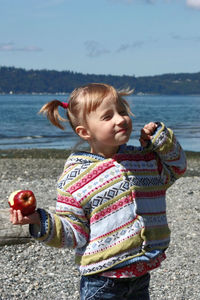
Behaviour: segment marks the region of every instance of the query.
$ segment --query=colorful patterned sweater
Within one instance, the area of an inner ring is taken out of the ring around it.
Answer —
[[[71,154],[66,162],[63,173],[58,182],[57,189],[58,195],[55,215],[42,209],[38,210],[41,217],[41,224],[40,228],[35,225],[30,225],[30,233],[38,240],[50,246],[75,248],[75,260],[82,275],[89,275],[108,271],[127,264],[141,261],[150,262],[155,258],[163,254],[170,242],[170,231],[167,224],[165,195],[167,189],[186,171],[186,161],[184,153],[171,130],[166,128],[162,122],[158,127],[149,146],[145,148],[122,145],[114,157],[106,159],[102,156],[84,152],[79,152]]]

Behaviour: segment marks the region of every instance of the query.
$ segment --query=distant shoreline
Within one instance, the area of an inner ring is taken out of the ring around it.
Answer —
[[[141,93],[144,94],[179,95],[200,94],[200,88],[199,84],[200,76],[200,72],[192,73],[170,73],[166,74],[145,76],[125,75],[95,74],[85,74],[78,72],[74,72],[67,70],[63,71],[49,70],[27,70],[22,68],[8,67],[0,67],[1,87],[1,93],[9,93],[13,94],[18,93],[55,93],[59,92],[63,93],[70,92],[79,86],[96,82],[101,82],[109,84],[113,86],[117,89],[123,89],[128,87],[135,89],[135,94]]]

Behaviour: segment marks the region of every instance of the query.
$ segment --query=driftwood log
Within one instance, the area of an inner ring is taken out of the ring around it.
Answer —
[[[9,220],[9,209],[0,209],[0,246],[15,244],[25,243],[30,241],[31,237],[29,233],[29,227],[28,225],[20,226],[19,225],[17,226],[11,224]]]
[[[0,209],[0,246],[16,244],[20,244],[29,242],[31,240],[35,240],[30,236],[29,231],[29,225],[25,225],[21,226],[17,225],[13,225],[9,220],[9,208],[7,209]],[[48,210],[50,212],[55,213],[55,207],[49,207]]]

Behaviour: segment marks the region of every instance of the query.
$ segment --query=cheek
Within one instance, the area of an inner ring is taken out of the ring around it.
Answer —
[[[109,137],[113,135],[113,128],[109,126],[101,126],[100,130],[99,131],[99,137],[104,140],[108,139]]]
[[[127,121],[128,126],[131,130],[132,128],[132,122],[131,118],[128,118]]]

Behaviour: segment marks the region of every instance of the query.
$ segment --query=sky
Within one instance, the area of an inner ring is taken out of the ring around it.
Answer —
[[[0,0],[0,67],[4,66],[38,70],[44,69],[49,70],[80,72],[84,74],[100,74],[146,76],[157,75],[169,73],[191,73],[200,72],[200,0]]]

